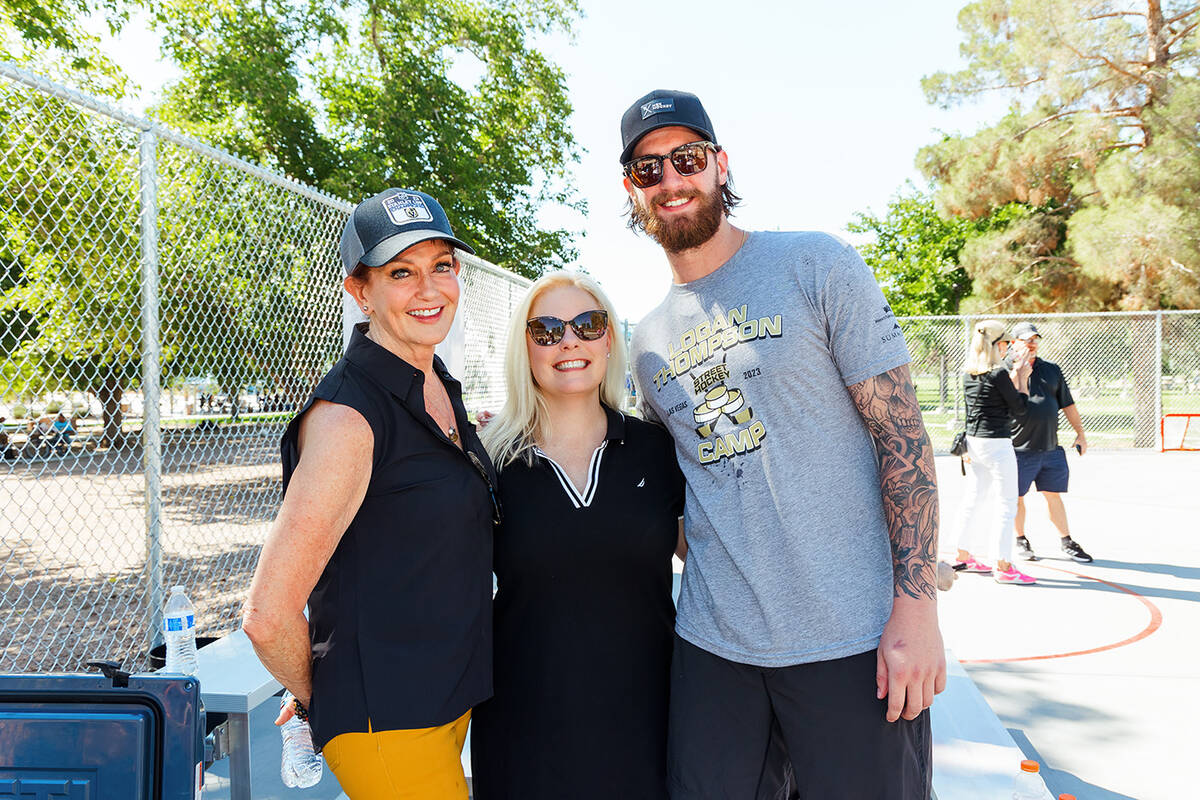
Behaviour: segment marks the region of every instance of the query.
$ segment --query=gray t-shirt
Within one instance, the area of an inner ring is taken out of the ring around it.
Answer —
[[[910,361],[903,335],[868,267],[851,246],[828,234],[804,232],[755,232],[726,264],[698,281],[672,286],[665,300],[637,326],[632,343],[633,370],[645,416],[665,423],[675,440],[677,458],[687,480],[685,527],[689,546],[679,604],[676,630],[684,639],[727,660],[769,667],[835,659],[875,649],[892,607],[893,585],[890,543],[881,501],[878,466],[872,439],[846,388]]]

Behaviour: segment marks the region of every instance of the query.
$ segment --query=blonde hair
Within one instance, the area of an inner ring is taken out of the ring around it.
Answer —
[[[978,322],[974,327],[963,369],[972,376],[988,372],[1003,362],[1004,356],[998,343],[1005,338],[1005,325],[998,320],[991,319]]]
[[[590,294],[607,313],[611,347],[605,374],[599,388],[599,400],[619,412],[626,399],[626,344],[614,307],[599,285],[590,277],[581,273],[568,271],[556,271],[546,274],[534,283],[511,317],[505,356],[505,382],[507,393],[505,404],[497,416],[482,432],[481,439],[497,468],[502,468],[519,456],[532,465],[533,459],[532,447],[538,439],[544,439],[549,432],[549,422],[545,400],[533,379],[526,341],[526,325],[532,305],[542,293],[554,288],[576,287]]]

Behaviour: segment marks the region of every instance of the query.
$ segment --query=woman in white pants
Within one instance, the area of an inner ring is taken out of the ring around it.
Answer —
[[[955,529],[959,563],[955,568],[967,572],[993,573],[996,582],[1017,585],[1030,585],[1036,580],[1016,570],[1011,563],[1014,541],[1011,533],[1017,507],[1017,466],[1011,439],[1013,417],[1025,413],[1028,400],[1028,380],[1031,368],[1027,353],[1014,347],[1014,362],[1011,370],[1005,363],[1006,342],[1004,324],[996,320],[986,320],[975,324],[964,369],[964,393],[966,409],[968,484]],[[995,570],[976,557],[986,554],[995,566]]]

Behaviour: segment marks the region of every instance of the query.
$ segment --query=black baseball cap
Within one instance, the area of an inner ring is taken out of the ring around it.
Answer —
[[[692,129],[714,144],[718,144],[710,118],[696,95],[681,91],[660,89],[651,92],[640,98],[623,114],[621,122],[622,149],[620,161],[623,165],[631,160],[633,151],[638,141],[649,132],[663,127],[680,126]]]
[[[357,204],[346,222],[340,242],[340,250],[345,274],[349,275],[360,262],[372,268],[383,265],[411,246],[430,239],[442,239],[473,255],[475,250],[453,235],[447,216],[438,201],[428,194],[415,190],[391,188]]]

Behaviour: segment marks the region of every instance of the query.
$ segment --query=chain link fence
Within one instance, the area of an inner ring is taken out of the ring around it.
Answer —
[[[899,318],[913,359],[911,367],[927,429],[938,452],[946,452],[955,433],[964,426],[964,413],[961,371],[971,330],[976,323],[989,317],[1012,325],[1021,320],[1033,321],[1042,337],[1037,356],[1058,364],[1063,370],[1082,418],[1089,446],[1099,448],[1159,447],[1160,424],[1165,414],[1200,414],[1200,311],[1165,311],[1154,312],[927,317]],[[1073,441],[1074,432],[1060,414],[1060,440]],[[1182,425],[1164,427],[1167,448],[1172,446],[1172,436],[1182,436]]]
[[[234,629],[260,547],[279,502],[278,440],[287,421],[341,351],[345,306],[336,241],[351,205],[0,62],[0,417],[0,532],[0,671],[78,670],[89,657],[115,658],[141,670],[156,639],[165,587],[182,584],[196,604],[201,635],[220,635]],[[1040,355],[1063,366],[1094,447],[1156,447],[1160,421],[1169,413],[1200,413],[1200,312],[1031,315],[1043,335]],[[499,409],[503,401],[503,352],[508,318],[529,283],[482,260],[464,257],[460,373],[469,409]],[[913,358],[912,368],[927,426],[940,452],[963,423],[961,369],[973,317],[901,318]]]
[[[112,658],[143,670],[159,631],[165,587],[183,585],[196,606],[199,634],[217,637],[236,628],[243,599],[279,497],[279,438],[288,420],[342,351],[343,298],[338,238],[352,205],[0,62],[0,416],[6,417],[0,437],[0,672],[80,670],[90,658]],[[503,400],[502,361],[506,322],[529,283],[479,259],[465,258],[462,276],[462,375],[468,408],[499,408]]]

